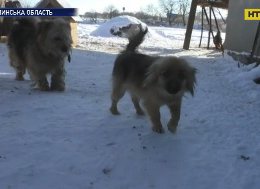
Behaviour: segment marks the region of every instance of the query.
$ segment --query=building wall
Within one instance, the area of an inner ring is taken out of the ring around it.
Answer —
[[[244,18],[244,9],[247,8],[260,8],[260,0],[229,0],[229,6],[227,22],[226,37],[225,44],[224,42],[225,49],[231,50],[239,52],[244,52],[251,53],[252,48],[255,37],[258,24],[259,21],[245,21]],[[257,55],[260,56],[260,45],[258,45]],[[258,44],[260,44],[260,40],[259,39]]]
[[[74,46],[75,48],[78,43],[78,38],[77,27],[77,23],[75,22],[70,22],[71,30],[72,42],[73,40],[72,44],[73,48]]]
[[[4,0],[0,0],[0,7],[4,7]],[[2,23],[3,19],[3,17],[0,17],[0,25]]]

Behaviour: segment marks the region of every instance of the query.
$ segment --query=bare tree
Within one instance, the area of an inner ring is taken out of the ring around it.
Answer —
[[[119,13],[118,9],[115,9],[117,8],[113,5],[110,5],[105,8],[105,12],[108,14],[108,18],[110,19],[114,17],[119,15]]]
[[[87,12],[83,15],[88,18],[89,18],[92,23],[97,23],[98,13],[94,10],[89,11],[91,12]]]
[[[185,18],[188,13],[189,8],[190,4],[190,0],[179,0],[178,4],[179,8],[179,14],[183,15],[182,16],[182,21],[184,26],[186,26],[186,22]]]
[[[171,26],[174,19],[174,13],[176,9],[176,7],[178,0],[159,0],[159,4],[163,12],[167,14],[166,15],[169,25]]]
[[[134,15],[135,17],[139,19],[144,21],[148,19],[149,17],[149,16],[146,12],[140,11],[138,13],[137,11]]]
[[[159,12],[157,7],[152,4],[148,4],[145,9],[145,12],[150,15],[154,17],[159,15]]]

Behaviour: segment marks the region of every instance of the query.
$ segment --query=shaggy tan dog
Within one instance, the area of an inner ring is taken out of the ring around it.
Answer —
[[[69,23],[63,19],[59,18],[50,20],[41,20],[34,18],[23,18],[16,22],[8,38],[8,42],[10,65],[16,69],[16,80],[22,80],[26,70],[27,69],[31,79],[32,79],[40,90],[54,90],[63,91],[65,88],[65,81],[64,83],[65,74],[64,63],[66,58],[70,59],[71,43],[72,43],[71,36],[71,29]],[[50,87],[47,78],[47,74],[51,74],[51,84]]]
[[[152,130],[161,134],[163,131],[162,125],[160,119],[160,107],[163,105],[167,105],[171,113],[171,118],[168,123],[168,128],[171,132],[175,133],[180,117],[182,98],[185,92],[190,92],[193,96],[194,92],[194,88],[196,80],[195,77],[196,69],[192,67],[183,59],[171,56],[172,57],[155,57],[142,54],[136,52],[136,48],[140,45],[147,31],[147,28],[144,32],[140,27],[140,32],[136,37],[131,39],[125,51],[121,52],[116,59],[115,62],[112,75],[113,79],[112,95],[111,96],[112,103],[110,109],[113,115],[119,114],[117,107],[118,101],[122,98],[127,90],[130,94],[137,114],[141,115],[145,114],[139,103],[141,99],[144,107],[152,123]]]

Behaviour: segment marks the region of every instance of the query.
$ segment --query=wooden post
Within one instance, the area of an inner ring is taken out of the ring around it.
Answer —
[[[192,0],[191,6],[190,9],[189,17],[186,31],[185,36],[185,38],[183,48],[184,49],[188,50],[189,49],[191,37],[194,23],[196,11],[197,5],[197,0]]]
[[[212,9],[211,11],[211,5],[209,8],[209,27],[208,38],[208,42],[207,49],[209,49],[210,41],[210,35],[212,31],[212,20],[211,16],[212,12],[211,14]]]
[[[203,7],[204,14],[205,14],[208,25],[210,25],[209,17],[208,17],[205,7]],[[214,35],[211,29],[212,38],[214,38]]]
[[[211,8],[214,18],[217,29],[219,32],[219,28],[216,16],[214,11],[212,7]]]
[[[0,40],[2,35],[2,29],[3,31],[2,27],[3,28],[2,24],[3,20],[3,17],[0,17]],[[0,8],[4,7],[4,0],[0,0]]]
[[[199,47],[201,47],[201,45],[203,34],[204,20],[203,22],[204,18],[204,15],[203,8],[202,6],[202,11],[201,20],[202,18],[201,23],[201,35],[200,40]]]
[[[260,22],[259,20],[256,33],[253,45],[251,53],[251,57],[253,57],[256,50],[258,38],[260,37]]]
[[[224,23],[225,25],[226,23],[226,22],[221,13],[218,8],[217,10],[218,12],[221,17],[221,18]]]

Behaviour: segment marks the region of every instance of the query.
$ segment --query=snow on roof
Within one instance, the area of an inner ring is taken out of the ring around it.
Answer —
[[[72,8],[72,6],[65,0],[55,0],[57,1],[65,8]]]

